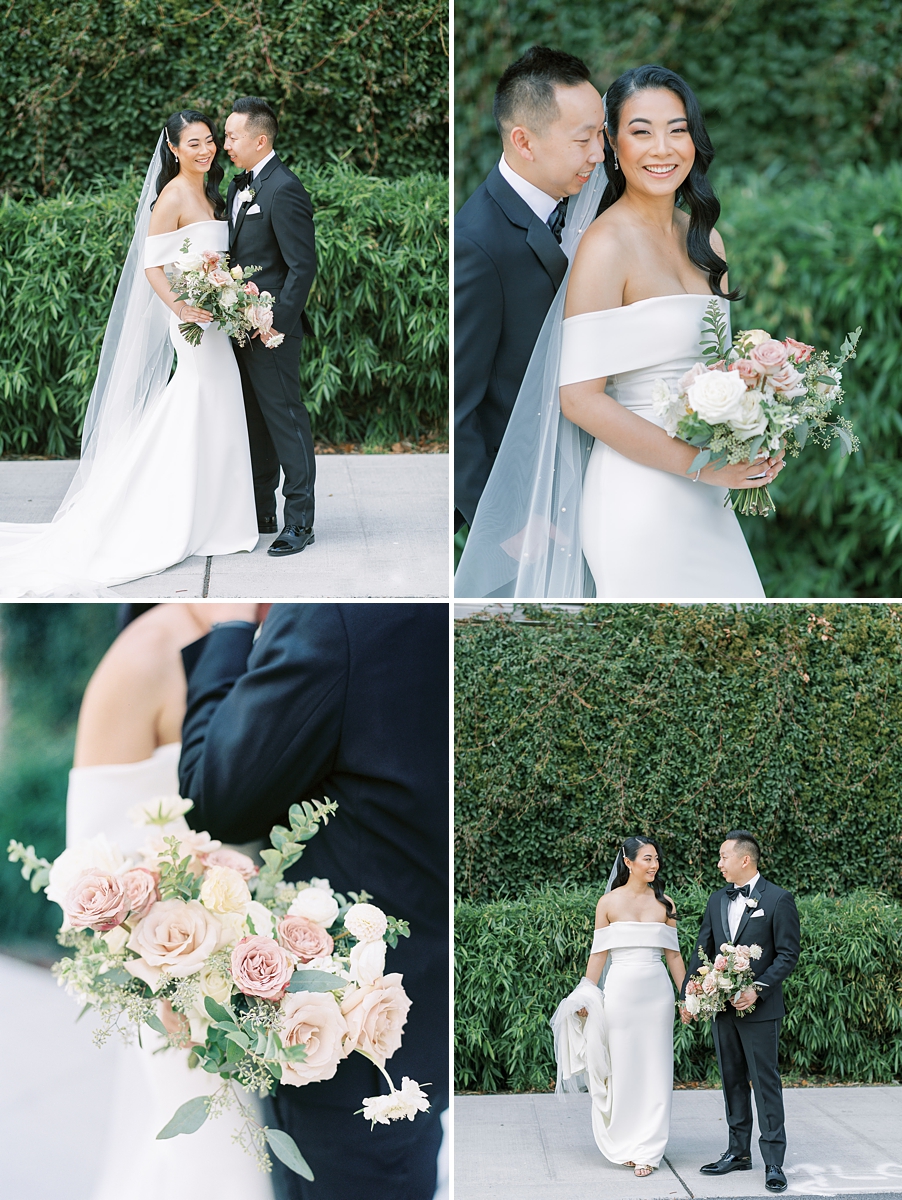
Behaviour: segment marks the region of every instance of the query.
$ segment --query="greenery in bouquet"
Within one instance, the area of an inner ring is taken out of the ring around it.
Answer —
[[[171,288],[179,300],[210,312],[216,324],[243,345],[250,331],[268,334],[272,326],[273,297],[269,292],[260,290],[250,277],[261,269],[256,266],[243,267],[239,265],[229,268],[229,254],[212,250],[196,251],[191,249],[190,239],[186,239],[180,249],[180,257],[175,261],[176,272],[170,280]],[[179,331],[191,345],[197,346],[203,337],[204,328],[193,322],[181,322]],[[267,339],[264,344],[271,349],[282,343],[283,334]]]
[[[699,449],[687,473],[695,475],[708,464],[717,469],[740,462],[754,463],[759,457],[785,449],[797,457],[809,439],[825,448],[838,438],[843,456],[859,449],[859,442],[847,418],[833,416],[833,409],[843,401],[842,366],[855,355],[861,327],[847,335],[837,357],[789,337],[780,342],[763,329],[740,331],[729,345],[727,318],[716,298],[706,308],[703,336],[710,342],[702,347],[705,361],[696,364],[680,378],[675,394],[665,380],[655,380],[652,396],[653,407],[669,435],[678,437]],[[724,504],[745,515],[766,515],[776,509],[767,486],[729,491]]]
[[[74,952],[53,968],[66,989],[99,1018],[93,1037],[100,1046],[116,1031],[128,1042],[147,1025],[158,1048],[185,1053],[190,1067],[222,1079],[220,1086],[183,1104],[156,1137],[162,1139],[195,1132],[209,1118],[236,1104],[243,1122],[236,1139],[264,1171],[271,1169],[270,1151],[302,1177],[314,1178],[294,1140],[283,1131],[261,1125],[242,1092],[271,1093],[277,1085],[302,1086],[333,1077],[343,1059],[356,1051],[374,1063],[387,1081],[389,1092],[363,1100],[362,1114],[373,1123],[414,1117],[429,1106],[420,1085],[406,1077],[397,1090],[384,1065],[399,1046],[410,1003],[398,974],[385,974],[386,949],[409,935],[408,923],[383,913],[364,892],[339,895],[322,879],[288,883],[282,877],[338,806],[326,799],[291,806],[288,827],[274,826],[259,869],[251,858],[189,828],[184,818],[193,802],[166,796],[132,810],[132,820],[147,827],[148,839],[138,854],[127,857],[102,834],[69,847],[52,864],[18,841],[9,842],[9,860],[21,863],[23,877],[61,906],[65,917],[57,941]]]
[[[738,999],[739,994],[754,984],[754,977],[750,962],[761,957],[761,947],[756,944],[749,946],[725,943],[720,946],[720,952],[712,962],[700,945],[698,951],[703,964],[696,975],[691,976],[686,985],[684,1000],[676,1002],[692,1016],[706,1021],[710,1020],[718,1013],[724,1011],[728,1000]],[[737,1016],[742,1017],[754,1011],[755,1004],[751,1004],[748,1008],[736,1011]]]

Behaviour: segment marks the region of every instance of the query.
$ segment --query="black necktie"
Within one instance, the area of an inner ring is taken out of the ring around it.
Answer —
[[[567,210],[567,206],[569,197],[564,197],[557,205],[548,219],[547,223],[553,235],[558,243],[561,243],[563,230],[565,226]]]
[[[750,890],[750,885],[747,884],[739,888],[732,884],[729,888],[728,886],[726,893],[729,900],[734,900],[739,895],[748,898]]]

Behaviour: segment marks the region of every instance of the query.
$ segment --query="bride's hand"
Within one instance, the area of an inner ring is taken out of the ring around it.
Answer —
[[[586,1018],[588,1015],[587,1009],[584,1007],[576,1011],[576,1015],[582,1018]]]
[[[213,320],[213,315],[207,311],[201,308],[196,308],[186,303],[183,303],[177,313],[178,320],[182,323],[194,323],[209,322]]]
[[[710,485],[734,489],[748,489],[767,486],[772,483],[784,466],[785,451],[782,449],[771,456],[762,456],[752,463],[745,462],[728,465],[718,469],[707,466],[702,469],[699,476],[699,481]]]

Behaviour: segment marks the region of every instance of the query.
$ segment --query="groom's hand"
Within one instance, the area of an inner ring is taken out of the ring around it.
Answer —
[[[250,603],[226,603],[220,604],[199,603],[190,605],[191,614],[201,627],[204,634],[208,633],[213,625],[227,621],[245,621],[257,624],[262,620],[265,614],[261,612],[262,605]]]
[[[683,1024],[687,1025],[697,1018],[690,1014],[686,1008],[681,1006],[679,1011],[680,1013],[680,1019]]]
[[[750,1007],[757,1002],[758,996],[758,991],[751,987],[744,990],[740,995],[738,999],[731,999],[731,1002],[738,1011],[742,1011]]]
[[[268,346],[270,341],[275,338],[282,336],[274,327],[270,327],[265,339],[263,338],[261,333],[259,330],[255,330],[251,337],[254,338],[260,337],[263,342],[264,346]]]

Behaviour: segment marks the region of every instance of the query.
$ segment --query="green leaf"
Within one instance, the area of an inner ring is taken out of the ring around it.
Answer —
[[[853,445],[851,436],[847,430],[841,426],[836,426],[836,432],[840,439],[842,446],[842,452],[843,456],[853,454]]]
[[[692,475],[707,465],[711,459],[712,454],[710,449],[704,449],[697,454],[686,473],[688,475]]]
[[[347,981],[329,972],[318,970],[305,970],[301,969],[294,972],[286,991],[291,992],[307,991],[312,992],[326,992],[341,989],[347,986]]]
[[[151,1013],[146,1016],[145,1020],[147,1025],[157,1032],[167,1037],[168,1032],[159,1017],[155,1013]]]
[[[234,1039],[235,1035],[229,1034],[226,1051],[226,1059],[229,1064],[233,1064],[238,1062],[244,1057],[246,1048],[237,1043]]]
[[[248,1050],[250,1046],[250,1039],[247,1034],[242,1031],[231,1031],[226,1033],[226,1038],[231,1042],[236,1044],[244,1050]]]
[[[831,386],[836,386],[838,382],[835,377],[829,375],[821,374],[816,377],[816,382]]]
[[[807,439],[810,427],[808,421],[802,420],[794,428],[794,434],[799,447],[803,450]]]
[[[313,1172],[303,1157],[292,1137],[283,1131],[266,1127],[264,1131],[267,1142],[275,1155],[282,1162],[291,1170],[309,1181],[314,1181]]]
[[[208,1096],[200,1096],[182,1104],[167,1124],[156,1136],[156,1140],[165,1140],[181,1134],[190,1134],[196,1132],[206,1120],[208,1113]]]

